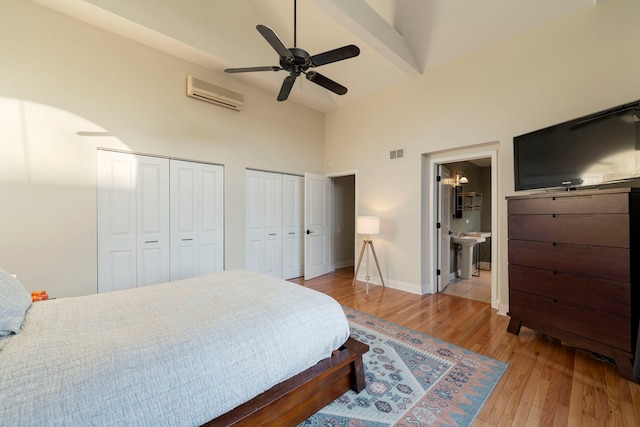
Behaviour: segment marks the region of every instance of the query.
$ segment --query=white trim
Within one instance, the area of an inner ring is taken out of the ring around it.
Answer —
[[[504,316],[508,316],[509,308],[508,304],[501,304],[500,300],[497,300],[497,314]]]
[[[419,295],[422,295],[421,288],[419,285],[386,279],[385,282],[386,288],[389,288],[403,291]],[[369,281],[369,285],[382,286],[382,285],[378,277],[372,276]],[[358,282],[365,282],[365,273],[360,273],[357,278]],[[355,285],[358,286],[359,284]]]
[[[333,269],[334,271],[338,269],[345,268],[350,266],[354,266],[354,261],[352,258],[351,260],[347,260],[339,262],[333,264]]]

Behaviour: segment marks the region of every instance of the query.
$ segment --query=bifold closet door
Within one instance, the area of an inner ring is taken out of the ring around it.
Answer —
[[[304,188],[304,178],[300,176],[288,175],[283,175],[282,180],[282,232],[283,238],[282,261],[282,278],[286,280],[304,275],[304,235],[303,231],[304,221],[303,198]]]
[[[270,173],[264,172],[264,231],[265,251],[264,255],[265,261],[265,273],[277,277],[282,277],[282,175],[277,173]]]
[[[223,166],[176,160],[171,160],[170,167],[171,221],[171,281],[219,271],[223,269]]]
[[[278,277],[282,277],[282,175],[277,173],[247,170],[246,175],[246,269],[269,274]]]
[[[299,176],[251,170],[246,170],[246,268],[255,271],[286,279],[300,277],[303,273],[304,265],[303,250],[304,246],[303,223],[303,204],[304,178]]]
[[[101,150],[97,155],[97,177],[98,253],[98,293],[165,282],[169,280],[169,163],[167,159]]]

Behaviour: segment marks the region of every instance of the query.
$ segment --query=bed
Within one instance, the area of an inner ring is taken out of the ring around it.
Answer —
[[[351,388],[359,391],[364,388],[362,356],[368,347],[349,338],[349,327],[341,306],[327,295],[275,278],[243,270],[230,271],[152,286],[102,294],[30,303],[30,296],[17,280],[0,269],[0,420],[7,425],[269,425],[296,425]]]

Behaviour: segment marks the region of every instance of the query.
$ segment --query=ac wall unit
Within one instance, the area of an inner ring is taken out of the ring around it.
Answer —
[[[240,93],[202,80],[189,75],[187,78],[187,96],[228,108],[233,109],[238,111],[242,109],[244,105],[244,95]]]

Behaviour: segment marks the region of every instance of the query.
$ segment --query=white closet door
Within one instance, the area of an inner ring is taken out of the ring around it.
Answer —
[[[246,238],[245,247],[246,269],[258,272],[265,272],[264,259],[264,255],[265,250],[264,241],[265,228],[264,223],[264,196],[263,192],[264,178],[264,173],[252,170],[245,170],[246,196]]]
[[[137,286],[151,285],[170,281],[169,211],[169,159],[145,156],[137,156],[138,166],[137,193]]]
[[[171,213],[171,281],[223,270],[223,166],[175,160],[170,161]]]
[[[303,203],[304,181],[303,177],[288,175],[283,175],[283,193],[282,198],[283,202],[282,219],[283,228],[282,232],[283,238],[283,248],[282,252],[283,260],[283,279],[289,279],[303,276],[304,266],[303,252],[304,244],[303,223],[304,219],[303,214]]]
[[[170,164],[171,212],[171,280],[177,280],[198,275],[198,175],[197,167],[191,162],[172,160]]]
[[[97,173],[98,259],[98,293],[136,287],[137,278],[136,243],[137,238],[136,223],[136,207],[137,161],[135,155],[105,151],[97,151]]]
[[[199,226],[198,231],[199,245],[198,249],[199,263],[199,275],[207,274],[222,271],[223,267],[224,252],[223,243],[224,211],[223,207],[224,201],[224,182],[223,167],[219,165],[199,164]]]
[[[263,255],[265,260],[265,268],[264,272],[275,277],[282,277],[282,174],[264,172],[264,226],[264,240],[265,250]]]

